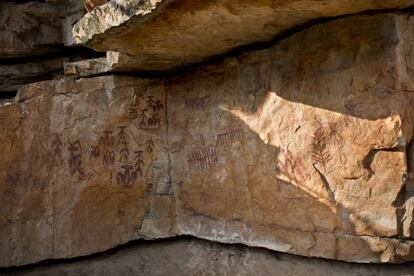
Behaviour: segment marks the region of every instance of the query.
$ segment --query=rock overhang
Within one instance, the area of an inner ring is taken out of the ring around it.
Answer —
[[[73,28],[74,41],[83,44],[100,51],[116,51],[125,57],[118,67],[117,71],[156,71],[173,70],[191,64],[205,61],[212,57],[225,54],[239,47],[258,42],[267,42],[291,29],[319,19],[359,13],[368,11],[391,10],[398,10],[414,6],[412,0],[370,1],[328,1],[290,0],[272,1],[268,0],[252,1],[239,0],[233,1],[210,0],[206,1],[174,0],[124,0],[113,1],[96,8],[90,13],[84,16]]]

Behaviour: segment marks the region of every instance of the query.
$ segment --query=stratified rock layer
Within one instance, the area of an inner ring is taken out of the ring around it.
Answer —
[[[15,103],[1,105],[0,118],[3,129],[0,133],[0,237],[0,266],[21,265],[51,258],[65,258],[95,253],[138,238],[154,239],[184,234],[227,243],[242,243],[296,254],[359,262],[402,262],[414,259],[414,245],[412,229],[412,210],[411,167],[407,166],[407,160],[412,160],[410,144],[413,134],[414,98],[412,78],[413,57],[410,53],[413,36],[414,19],[406,15],[381,14],[350,17],[310,28],[291,37],[266,50],[251,52],[213,65],[201,67],[175,77],[148,80],[113,76],[76,80],[69,79],[32,84],[21,89]]]
[[[361,0],[344,1],[340,0],[325,0],[321,1],[301,0],[257,0],[253,1],[239,0],[228,1],[210,0],[202,1],[180,0],[116,0],[97,8],[82,18],[74,27],[73,31],[74,41],[91,47],[100,51],[117,51],[126,56],[119,61],[130,60],[118,66],[125,66],[124,70],[168,70],[189,64],[203,61],[213,56],[226,53],[237,47],[257,42],[268,41],[292,28],[302,25],[316,19],[352,14],[373,10],[396,9],[408,8],[414,5],[412,0],[389,0],[385,1]]]

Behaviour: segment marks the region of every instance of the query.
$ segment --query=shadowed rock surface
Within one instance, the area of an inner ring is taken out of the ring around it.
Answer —
[[[11,91],[16,91],[24,84],[30,83],[46,79],[51,79],[55,75],[62,75],[63,73],[62,69],[64,60],[61,58],[57,58],[39,62],[31,62],[20,64],[12,64],[0,65],[0,91],[4,92]]]
[[[3,59],[17,58],[42,55],[59,52],[60,48],[65,44],[72,44],[71,30],[74,23],[85,13],[83,9],[82,0],[74,0],[66,1],[58,0],[56,1],[50,1],[46,3],[37,1],[27,1],[27,3],[21,3],[10,1],[3,1],[0,4],[0,61]]]
[[[50,1],[1,1],[0,6],[0,98],[8,92],[16,92],[22,85],[39,81],[62,78],[64,63],[79,60],[78,53],[84,57],[86,51],[89,58],[98,57],[93,51],[78,47],[70,48],[73,44],[71,32],[73,24],[85,14],[82,0],[54,0]]]

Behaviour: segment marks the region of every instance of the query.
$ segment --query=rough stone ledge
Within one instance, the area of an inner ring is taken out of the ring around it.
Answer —
[[[61,274],[76,275],[123,275],[132,273],[134,275],[187,275],[202,274],[208,271],[218,275],[250,274],[261,275],[271,275],[276,272],[283,275],[333,275],[337,276],[360,275],[396,276],[403,275],[410,275],[414,269],[414,263],[406,263],[402,265],[376,264],[358,264],[314,258],[304,257],[281,253],[259,248],[252,248],[242,245],[227,245],[194,238],[181,236],[174,238],[156,241],[150,241],[132,242],[104,252],[88,256],[72,259],[44,261],[38,264],[15,268],[0,269],[0,274],[18,276],[44,276]]]
[[[361,259],[359,255],[354,259],[333,259],[326,256],[310,256],[294,250],[287,251],[273,242],[271,245],[264,243],[261,244],[257,241],[252,241],[233,240],[226,238],[222,238],[199,235],[190,232],[184,233],[164,237],[154,238],[153,239],[143,236],[139,239],[127,241],[118,245],[88,254],[74,256],[70,256],[58,258],[40,259],[36,262],[29,263],[16,266],[0,266],[0,276],[2,270],[7,271],[19,270],[34,267],[48,263],[72,262],[84,259],[94,258],[95,256],[111,252],[130,247],[130,245],[142,243],[154,244],[171,240],[190,239],[219,244],[222,246],[239,246],[248,248],[248,250],[269,250],[274,254],[288,254],[291,256],[301,256],[307,259],[317,258],[323,260],[334,262],[343,261],[354,265],[359,264],[379,264],[378,259],[374,258]],[[391,262],[391,265],[401,264],[410,265],[414,256],[414,251],[407,258],[393,259],[387,259],[390,253],[395,249],[393,246],[399,243],[399,239],[357,235],[341,234],[341,235],[319,232],[313,232],[313,234],[321,234],[333,237],[339,240],[343,239],[346,242],[358,240],[363,241],[370,240],[377,243],[384,243],[386,248],[380,257],[382,263],[386,263]],[[405,240],[410,243],[407,247],[414,245],[414,240]]]

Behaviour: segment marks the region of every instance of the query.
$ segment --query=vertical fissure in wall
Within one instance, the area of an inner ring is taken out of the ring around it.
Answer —
[[[409,144],[407,148],[407,178],[405,186],[405,201],[408,202],[412,200],[410,200],[414,195],[414,139],[412,139]],[[408,220],[403,222],[405,227],[404,228],[405,236],[414,237],[414,221],[412,218],[414,214],[414,210],[412,206],[410,208],[406,208],[406,212],[403,220]]]
[[[404,193],[409,197],[413,195],[414,195],[414,139],[412,139],[409,144],[408,144],[406,153],[407,163],[407,175],[404,189]]]
[[[413,216],[413,211],[410,207],[410,200],[414,195],[414,174],[413,170],[414,166],[414,144],[412,139],[406,149],[407,172],[403,179],[403,185],[393,205],[396,207],[397,231],[399,238],[403,238],[412,237],[414,234],[414,221],[409,219]]]

